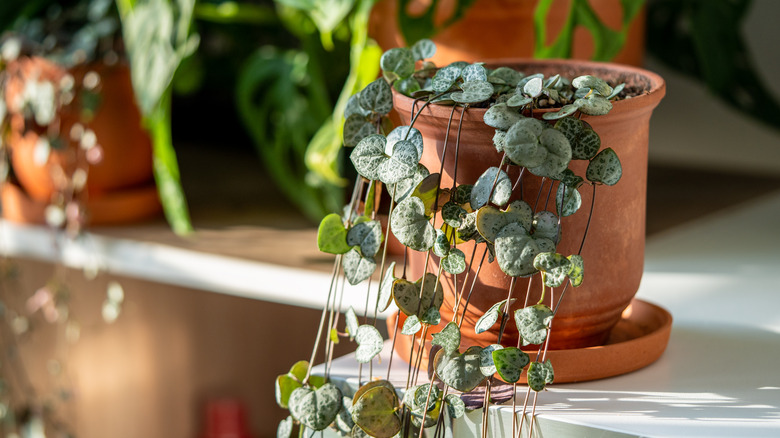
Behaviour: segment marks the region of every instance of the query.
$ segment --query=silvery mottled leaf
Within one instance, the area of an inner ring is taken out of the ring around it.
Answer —
[[[383,438],[392,438],[400,431],[402,426],[401,419],[397,411],[398,405],[398,400],[394,390],[385,386],[375,386],[362,393],[355,394],[352,410],[352,418],[356,425],[372,437]]]
[[[308,428],[319,431],[328,427],[335,419],[341,407],[342,393],[334,384],[327,383],[315,391],[302,387],[297,389],[291,394],[289,402],[290,410],[291,415]]]
[[[447,256],[442,259],[440,263],[443,270],[451,274],[457,275],[465,271],[466,265],[465,254],[459,249],[455,248],[451,248]]]
[[[506,132],[501,130],[496,129],[494,136],[492,140],[496,151],[500,153],[506,151]]]
[[[403,244],[417,251],[426,251],[433,246],[435,237],[435,228],[430,224],[429,219],[425,214],[425,206],[422,200],[413,196],[405,199],[399,203],[393,213],[391,221],[391,230],[398,240]]]
[[[527,105],[532,103],[533,99],[529,97],[525,96],[521,94],[515,94],[509,98],[506,102],[507,106],[515,108]]]
[[[548,328],[553,317],[553,312],[549,307],[543,304],[532,305],[515,311],[515,319],[522,341],[522,345],[537,344],[541,344],[546,339]]]
[[[438,70],[432,79],[432,87],[435,93],[442,93],[448,91],[455,83],[457,79],[461,77],[462,68],[458,65],[450,65]]]
[[[431,58],[435,55],[436,51],[436,45],[429,39],[421,39],[412,45],[411,51],[415,60],[423,60]]]
[[[469,104],[482,102],[488,100],[494,92],[493,85],[485,81],[471,81],[469,82],[464,82],[461,86],[461,92],[454,92],[449,96],[454,102]]]
[[[456,187],[451,196],[451,201],[461,206],[463,206],[470,203],[471,196],[471,192],[473,189],[473,185],[467,184],[461,184]]]
[[[498,232],[510,223],[518,223],[526,230],[531,230],[533,223],[533,215],[531,207],[525,201],[517,200],[509,204],[505,210],[499,210],[491,206],[483,206],[477,212],[476,222],[477,230],[487,241],[494,242]]]
[[[456,352],[459,348],[461,340],[461,335],[457,324],[453,322],[449,322],[441,332],[432,334],[432,339],[431,344],[435,346],[437,345],[442,347],[442,351],[447,355],[450,355]]]
[[[437,307],[429,307],[423,314],[420,320],[423,324],[432,325],[434,326],[439,324],[441,321],[441,315]]]
[[[347,242],[347,231],[343,223],[340,215],[333,213],[324,217],[320,224],[318,229],[317,242],[319,250],[326,253],[335,254],[343,254],[349,251],[351,247]]]
[[[572,85],[576,88],[589,88],[600,94],[600,95],[605,97],[610,95],[613,91],[612,87],[608,85],[605,81],[597,77],[590,75],[583,75],[585,76],[580,76],[572,80]]]
[[[536,255],[533,266],[544,273],[543,277],[546,286],[551,287],[560,287],[566,280],[571,269],[571,263],[567,258],[560,254],[552,252],[543,252]]]
[[[388,159],[384,153],[386,141],[385,136],[374,134],[365,138],[358,143],[350,155],[350,159],[358,173],[365,178],[371,180],[375,180],[379,179],[379,170],[382,163]]]
[[[355,353],[356,360],[360,363],[369,363],[374,357],[380,353],[383,347],[383,340],[381,335],[377,329],[370,325],[362,325],[358,327],[355,339],[358,346]]]
[[[483,348],[483,349],[480,353],[480,370],[484,376],[489,377],[496,373],[497,371],[495,364],[493,360],[493,351],[499,350],[505,348],[499,344],[493,344]]]
[[[465,352],[461,354],[453,353],[448,355],[444,350],[437,354],[435,365],[436,373],[444,383],[459,391],[468,392],[475,388],[486,379],[480,369],[480,357],[481,347],[473,346],[468,348]]]
[[[533,258],[541,251],[535,239],[528,235],[527,231],[519,224],[515,223],[511,223],[503,228],[498,234],[495,241],[495,253],[499,266],[503,272],[512,277],[522,277],[534,274],[536,270],[533,266]]]
[[[536,239],[544,238],[549,239],[554,242],[558,241],[559,229],[558,217],[553,213],[549,211],[540,211],[535,214],[533,218],[533,230],[534,228],[533,237]]]
[[[456,419],[462,417],[465,413],[466,409],[465,404],[458,395],[454,394],[447,394],[444,398],[444,402],[446,403],[448,411],[450,418]]]
[[[434,203],[438,203],[437,208],[447,202],[448,190],[444,189],[440,189],[439,185],[440,181],[440,173],[435,173],[429,175],[420,182],[413,192],[411,196],[418,198],[423,202],[425,209],[425,215],[428,216],[433,215],[434,211]]]
[[[440,283],[437,284],[436,276],[428,272],[425,276],[413,283],[403,279],[396,280],[393,285],[393,297],[397,305],[402,312],[408,316],[415,315],[422,319],[426,312],[431,308],[439,309],[443,301],[443,289]],[[421,287],[424,289],[422,293],[422,299],[420,299],[420,293]]]
[[[537,166],[531,166],[527,169],[535,175],[545,177],[553,177],[566,170],[571,160],[572,154],[571,147],[565,135],[556,129],[550,128],[546,128],[541,134],[539,138],[540,147],[546,150],[543,163]]]
[[[536,77],[529,80],[524,84],[523,89],[523,93],[528,96],[534,98],[538,97],[541,93],[543,88],[543,83],[542,78]]]
[[[507,130],[523,117],[516,109],[508,107],[507,104],[495,104],[488,109],[483,117],[485,124],[500,130]]]
[[[598,134],[591,129],[585,128],[579,133],[574,142],[571,142],[572,150],[572,159],[589,160],[595,156],[601,147],[601,140]]]
[[[335,424],[339,432],[346,435],[350,434],[355,425],[352,419],[351,414],[352,402],[352,398],[348,397],[342,397],[342,408],[337,416]]]
[[[548,120],[556,120],[565,118],[570,116],[577,112],[580,109],[579,106],[572,104],[565,105],[559,110],[555,112],[548,112],[543,114],[543,119]]]
[[[386,271],[379,288],[378,298],[377,305],[378,303],[377,311],[382,312],[386,310],[392,301],[392,287],[393,283],[396,279],[394,275],[394,270],[396,265],[395,261],[391,263]]]
[[[400,93],[409,97],[414,97],[416,98],[415,94],[421,91],[422,89],[417,79],[414,76],[402,79],[398,79],[393,82],[393,88]]]
[[[504,151],[510,159],[517,165],[529,168],[539,166],[544,164],[549,152],[547,148],[542,146],[540,142],[540,136],[545,130],[544,123],[532,118],[523,118],[511,126],[506,135],[504,142]]]
[[[616,98],[622,92],[626,85],[625,83],[622,83],[613,88],[615,89],[607,96],[607,99],[612,100]]]
[[[351,285],[356,285],[369,278],[373,273],[376,268],[376,263],[374,259],[370,257],[363,257],[356,249],[352,249],[343,256],[343,262],[342,262],[345,275]]]
[[[379,78],[368,85],[359,93],[359,100],[360,106],[377,114],[384,115],[388,114],[392,109],[393,102],[391,87],[383,78]]]
[[[622,176],[622,166],[618,157],[612,148],[606,148],[596,155],[589,164],[586,173],[586,178],[590,181],[596,183],[602,183],[610,186],[616,184]]]
[[[445,203],[442,209],[442,217],[445,223],[454,228],[458,228],[462,224],[464,216],[468,213],[461,206],[454,202],[452,202],[452,197],[449,202]]]
[[[577,287],[581,285],[584,277],[584,263],[583,258],[579,255],[574,254],[568,257],[571,264],[571,269],[568,275],[570,279],[570,282],[573,287]]]
[[[525,85],[530,81],[535,79],[538,78],[543,80],[545,76],[541,73],[537,73],[530,75],[526,76],[519,81],[516,88],[516,94],[522,94],[524,90]]]
[[[418,129],[407,126],[400,126],[393,129],[387,136],[387,142],[385,148],[385,154],[389,156],[392,155],[394,147],[397,142],[405,140],[413,143],[417,150],[418,157],[422,157],[424,148],[423,139],[422,135]]]
[[[481,175],[471,191],[470,204],[473,209],[477,209],[488,203],[488,200],[494,204],[500,206],[506,204],[511,196],[512,187],[512,183],[507,174],[503,171],[496,167],[490,167]]]
[[[498,320],[498,318],[502,313],[507,301],[503,300],[493,305],[488,311],[487,311],[481,316],[475,325],[475,333],[479,334],[489,330]],[[516,300],[511,298],[510,302],[510,306]]]
[[[277,438],[290,438],[292,433],[293,425],[293,419],[291,415],[282,420],[279,424],[277,428]]]
[[[411,195],[419,184],[431,174],[424,165],[418,163],[414,174],[410,177],[404,179],[395,184],[387,184],[387,190],[397,203],[402,201]]]
[[[417,148],[410,140],[403,140],[395,143],[392,155],[388,158],[380,163],[378,171],[379,180],[386,184],[394,184],[406,178],[412,177],[416,172],[419,159]]]
[[[351,228],[347,234],[347,244],[350,246],[359,246],[363,256],[368,257],[373,257],[378,251],[383,240],[383,236],[380,222],[375,220],[358,223]]]
[[[556,193],[556,208],[559,215],[563,217],[566,217],[571,215],[578,211],[582,204],[581,196],[578,190],[574,188],[566,186],[565,184],[561,183],[558,187]]]
[[[497,350],[492,353],[496,369],[503,380],[509,383],[515,383],[520,379],[523,369],[530,361],[528,354],[515,347],[508,347],[503,349]]]
[[[345,322],[347,332],[350,336],[351,341],[355,337],[358,331],[359,325],[358,319],[354,309],[350,306],[345,315]]]
[[[414,73],[415,65],[415,61],[414,56],[411,50],[407,48],[393,48],[383,53],[380,59],[380,67],[385,72],[392,72],[399,78],[406,78],[410,76]]]
[[[402,335],[414,335],[422,329],[422,324],[419,319],[416,315],[409,315],[405,321],[401,331]]]
[[[485,82],[488,80],[487,75],[487,71],[482,63],[475,63],[467,66],[461,71],[461,76],[465,82],[470,82],[474,81]]]
[[[439,257],[446,257],[450,250],[450,243],[447,237],[444,232],[440,229],[436,229],[436,235],[433,247],[433,253]]]
[[[345,119],[349,119],[352,116],[358,116],[365,121],[371,114],[371,112],[361,107],[359,101],[359,94],[356,93],[349,98],[346,106],[344,115]]]
[[[575,100],[574,105],[576,105],[582,113],[595,116],[608,114],[612,107],[612,103],[604,97],[593,94],[587,97]]]
[[[547,384],[552,383],[554,378],[554,374],[550,360],[543,363],[537,362],[533,362],[529,367],[527,375],[528,385],[531,389],[537,392],[544,390]]]
[[[495,84],[505,84],[512,87],[516,87],[517,83],[524,77],[523,73],[509,67],[502,66],[492,71],[488,75],[488,81]]]

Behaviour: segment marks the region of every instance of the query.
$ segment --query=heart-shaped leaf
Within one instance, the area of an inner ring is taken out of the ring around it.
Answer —
[[[411,396],[407,397],[405,394],[404,401],[411,409],[428,412],[435,408],[437,401],[441,399],[441,391],[438,386],[427,383],[412,387],[406,392]]]
[[[415,60],[423,60],[431,58],[435,55],[436,51],[436,46],[434,42],[429,39],[421,39],[412,45],[411,50]]]
[[[594,94],[592,94],[586,98],[582,98],[575,100],[574,105],[576,105],[582,113],[594,116],[608,114],[612,107],[612,103],[605,97]]]
[[[453,322],[449,322],[441,332],[432,334],[432,339],[431,344],[441,346],[443,351],[448,355],[452,354],[458,350],[460,345],[461,337],[460,331],[457,324]]]
[[[532,305],[515,311],[515,319],[520,335],[523,340],[523,345],[534,344],[541,344],[546,338],[548,329],[553,316],[552,310],[547,306],[543,304]]]
[[[355,426],[352,420],[351,412],[352,404],[352,398],[348,397],[342,397],[342,409],[340,410],[335,422],[336,427],[341,433],[346,434],[350,434],[352,430]]]
[[[490,107],[485,113],[483,120],[489,126],[502,130],[507,130],[523,117],[515,108],[511,108],[505,103],[499,103]]]
[[[547,149],[540,144],[540,137],[545,129],[544,123],[534,118],[522,118],[509,128],[504,139],[504,150],[509,158],[515,163],[520,166],[527,167],[541,166],[544,162],[548,153]]]
[[[386,73],[393,73],[399,78],[406,78],[410,76],[414,73],[415,65],[415,60],[412,51],[407,48],[392,48],[383,53],[380,59],[380,68]]]
[[[309,428],[317,431],[326,429],[336,418],[341,408],[342,394],[340,390],[331,383],[327,383],[315,391],[305,387],[298,388],[293,391],[290,397],[289,402],[290,412],[293,417]]]
[[[572,85],[576,88],[588,88],[593,90],[601,95],[605,97],[610,95],[613,91],[612,87],[608,85],[605,81],[600,78],[590,75],[584,75],[576,78],[572,80]]]
[[[525,85],[529,82],[538,78],[542,80],[544,79],[544,74],[540,73],[529,75],[522,78],[518,83],[516,87],[516,94],[522,94],[524,91]]]
[[[576,105],[571,104],[567,104],[562,107],[559,111],[555,112],[548,112],[543,114],[543,120],[556,120],[566,118],[572,115],[578,111],[579,107]]]
[[[356,360],[360,363],[368,363],[377,355],[382,351],[384,341],[378,330],[374,327],[370,325],[362,325],[358,327],[355,340],[358,345],[355,354]]]
[[[622,175],[622,167],[619,158],[612,148],[606,148],[596,155],[590,162],[586,171],[586,178],[590,181],[596,183],[602,183],[610,186],[616,184],[620,179]]]
[[[521,107],[533,103],[533,98],[525,96],[521,94],[515,94],[509,98],[506,102],[507,106],[514,108]]]
[[[351,247],[347,242],[347,231],[340,216],[336,213],[332,213],[323,218],[319,226],[317,238],[318,247],[320,251],[332,254],[343,254],[349,251]]]
[[[438,309],[434,307],[429,307],[424,313],[420,320],[423,324],[432,325],[438,325],[441,320],[441,315]]]
[[[572,150],[572,158],[580,160],[588,160],[594,157],[601,147],[601,140],[599,135],[592,129],[587,128],[582,130],[571,144]]]
[[[374,133],[376,129],[372,122],[364,116],[359,114],[351,114],[345,121],[343,131],[343,139],[345,147],[355,147],[361,140]]]
[[[559,232],[560,228],[558,218],[555,214],[549,211],[540,211],[535,214],[533,220],[533,237],[536,239],[545,238],[555,242],[558,240]]]
[[[450,243],[444,232],[440,229],[437,229],[433,249],[434,254],[440,257],[446,257],[450,250]]]
[[[521,225],[523,229],[530,230],[533,223],[533,214],[530,205],[520,200],[516,200],[509,204],[505,210],[501,211],[494,207],[487,205],[482,207],[477,211],[476,222],[477,229],[482,236],[489,242],[494,242],[499,231],[507,225],[511,223],[517,223]]]
[[[552,383],[554,379],[554,374],[551,362],[548,360],[543,363],[537,362],[532,362],[528,369],[527,378],[528,384],[531,389],[538,392],[544,390],[547,384]]]
[[[391,87],[384,78],[378,78],[365,87],[359,94],[359,100],[360,106],[377,114],[384,115],[388,114],[392,109],[393,104]]]
[[[401,201],[393,212],[391,223],[391,230],[398,240],[403,244],[417,251],[426,251],[433,246],[436,233],[434,227],[429,223],[429,219],[425,214],[425,206],[422,200],[416,197],[412,196]]]
[[[282,420],[279,424],[277,428],[277,438],[290,438],[293,428],[293,419],[291,415]]]
[[[464,218],[467,213],[461,206],[454,202],[452,202],[452,197],[451,200],[443,205],[442,210],[442,217],[445,223],[454,228],[458,228],[462,223]]]
[[[448,200],[448,190],[439,188],[440,176],[439,172],[429,175],[423,179],[413,191],[412,196],[421,199],[425,207],[425,215],[428,216],[432,215],[435,210],[438,210],[438,206],[445,204]],[[434,206],[435,202],[438,205]]]
[[[405,321],[401,331],[402,335],[414,335],[422,329],[422,324],[419,319],[416,315],[409,315]]]
[[[545,177],[553,177],[566,170],[572,157],[571,147],[565,135],[553,128],[545,128],[539,137],[540,147],[545,149],[544,160],[540,165],[534,166],[528,166],[528,170],[535,175]]]
[[[461,76],[465,82],[469,82],[478,81],[484,82],[488,80],[487,71],[482,63],[475,63],[467,66],[461,71]]]
[[[576,287],[580,286],[583,280],[584,274],[584,263],[583,258],[579,255],[574,254],[568,257],[571,264],[571,269],[568,275],[572,286]]]
[[[534,77],[529,80],[524,84],[523,89],[523,94],[535,98],[539,96],[542,92],[543,87],[543,83],[542,78],[538,77]]]
[[[422,135],[418,129],[406,125],[394,128],[387,136],[387,142],[385,148],[385,154],[389,156],[393,154],[395,144],[401,141],[409,141],[417,148],[417,157],[422,157],[424,148]]]
[[[347,332],[350,336],[351,341],[355,337],[358,331],[359,325],[358,319],[354,309],[350,306],[345,315],[345,322]]]
[[[461,75],[462,67],[456,64],[452,64],[438,70],[432,79],[432,88],[435,93],[442,93],[448,91],[454,85],[456,81]]]
[[[391,438],[397,434],[401,429],[401,419],[397,412],[398,408],[398,400],[394,390],[383,385],[372,387],[360,395],[356,394],[352,408],[352,419],[360,428],[372,437],[381,438]]]
[[[383,278],[379,288],[377,303],[377,311],[382,312],[388,308],[392,299],[392,293],[393,283],[396,279],[394,272],[396,262],[391,262]]]
[[[454,102],[469,104],[483,102],[489,99],[493,95],[494,91],[493,85],[485,81],[471,81],[461,84],[461,92],[454,92],[449,96]]]
[[[396,304],[402,312],[407,315],[416,315],[421,318],[429,308],[433,308],[438,309],[443,302],[443,289],[441,284],[437,285],[436,276],[431,273],[427,273],[424,277],[413,283],[403,279],[396,280],[393,285],[393,296]],[[423,289],[422,296],[422,301],[420,301],[420,291],[421,285]]]
[[[530,276],[537,271],[533,266],[533,261],[535,256],[544,249],[554,248],[554,244],[549,239],[532,237],[517,223],[513,223],[504,227],[499,233],[496,238],[494,246],[497,261],[501,270],[509,276],[518,277]]]
[[[491,83],[498,84],[504,84],[512,87],[516,87],[518,82],[523,79],[523,73],[509,67],[502,66],[492,71],[488,74],[488,79]]]
[[[399,203],[408,197],[411,196],[414,191],[423,180],[431,174],[424,165],[418,164],[413,175],[400,181],[396,184],[387,184],[387,190],[396,202]]]
[[[465,352],[461,354],[454,353],[447,355],[444,349],[437,354],[434,366],[437,374],[444,383],[457,390],[463,392],[468,392],[474,389],[486,379],[480,369],[480,357],[481,347],[473,346],[468,348]]]
[[[369,120],[371,115],[371,111],[365,109],[360,106],[359,93],[357,93],[349,97],[346,105],[344,113],[344,118],[348,120],[351,116],[356,115],[360,116],[363,120]]]
[[[275,395],[277,404],[283,409],[287,410],[290,396],[295,389],[302,387],[301,382],[288,374],[287,374],[277,376],[275,383]]]
[[[481,316],[475,325],[475,333],[479,334],[489,330],[498,320],[499,316],[503,313],[507,300],[503,300],[497,303],[496,303]],[[512,305],[516,299],[511,299],[509,304]]]
[[[520,379],[523,369],[530,361],[528,354],[515,347],[508,347],[503,349],[497,350],[492,353],[494,362],[498,373],[505,382],[514,383]]]
[[[350,158],[356,170],[360,175],[369,180],[375,180],[379,179],[379,170],[382,163],[388,159],[384,152],[386,143],[386,139],[383,135],[374,134],[362,139],[355,147],[350,155]]]
[[[357,224],[352,227],[347,234],[347,244],[350,246],[359,246],[363,256],[368,257],[373,257],[378,251],[383,240],[381,224],[378,220],[369,220]]]
[[[376,263],[374,259],[370,257],[363,257],[356,249],[352,249],[343,256],[343,261],[342,263],[345,275],[351,285],[356,285],[369,278],[373,273],[376,268]]]
[[[395,184],[402,180],[413,176],[416,172],[419,159],[417,148],[410,140],[401,140],[394,144],[392,155],[379,164],[378,174],[379,180],[386,184]]]
[[[447,256],[440,260],[441,265],[442,269],[451,274],[457,275],[465,271],[466,265],[465,254],[461,250],[456,248],[451,248]]]
[[[559,184],[556,193],[556,209],[559,215],[563,217],[570,216],[578,211],[582,203],[580,192],[575,188],[566,186],[565,184]]]
[[[450,418],[456,419],[461,417],[465,415],[466,408],[465,404],[459,396],[455,394],[447,394],[444,398],[444,402],[446,403],[448,411]]]
[[[571,264],[568,258],[560,254],[552,252],[543,252],[536,255],[534,262],[534,266],[545,274],[543,276],[545,285],[549,287],[560,287],[566,280],[571,269]]]
[[[494,351],[499,350],[505,348],[499,344],[493,344],[486,347],[484,347],[480,354],[480,369],[483,374],[487,377],[491,376],[497,372],[497,370],[492,355]]]
[[[512,191],[512,184],[507,174],[503,171],[496,167],[490,167],[481,175],[471,191],[470,204],[473,209],[478,209],[488,203],[489,201],[496,205],[502,206],[508,202]]]

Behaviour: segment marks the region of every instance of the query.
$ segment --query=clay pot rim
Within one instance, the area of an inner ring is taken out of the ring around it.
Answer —
[[[639,110],[652,111],[666,94],[666,84],[663,78],[656,73],[642,68],[616,63],[566,59],[507,58],[486,61],[485,65],[493,68],[501,66],[508,66],[516,69],[536,72],[549,71],[561,71],[565,73],[576,71],[576,75],[591,74],[603,78],[617,78],[621,81],[626,81],[628,85],[641,86],[646,90],[644,93],[628,99],[613,101],[613,110],[606,116],[613,117],[617,114],[622,114]],[[401,112],[409,113],[415,99],[406,96],[392,88],[394,99],[394,107]],[[448,118],[452,110],[452,105],[440,105],[435,103],[427,106],[422,115]],[[464,121],[482,121],[487,108],[469,108],[462,117]],[[535,115],[556,111],[559,108],[550,108],[533,110]]]

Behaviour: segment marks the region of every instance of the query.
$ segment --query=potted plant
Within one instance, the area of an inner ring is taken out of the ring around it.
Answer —
[[[385,437],[423,433],[421,425],[440,428],[442,415],[457,417],[474,404],[474,391],[482,391],[476,405],[490,404],[492,387],[511,385],[513,390],[524,375],[529,391],[540,391],[565,369],[564,381],[603,377],[636,369],[655,360],[663,352],[669,333],[668,313],[653,338],[652,356],[602,375],[576,375],[577,364],[559,363],[555,351],[577,351],[604,344],[636,292],[642,269],[647,138],[650,113],[664,95],[663,79],[645,70],[609,64],[566,61],[521,61],[498,65],[458,62],[439,68],[427,61],[436,51],[432,42],[423,39],[409,49],[390,49],[380,59],[384,75],[351,98],[345,113],[344,144],[355,147],[349,155],[359,175],[352,198],[343,216],[334,214],[322,220],[318,236],[319,249],[336,255],[333,278],[311,362],[315,359],[321,337],[326,343],[326,354],[342,335],[357,341],[356,360],[368,364],[382,349],[383,339],[375,327],[378,313],[394,302],[403,315],[388,322],[396,351],[413,365],[405,388],[398,388],[386,380],[374,381],[370,369],[367,382],[350,398],[320,376],[313,380],[308,362],[301,362],[277,379],[277,401],[292,413],[280,426],[280,435],[287,436],[294,423],[317,431],[332,425],[345,434]],[[379,285],[359,324],[355,310],[346,311],[343,330],[335,302],[340,281],[356,284],[369,279],[379,267]],[[387,237],[391,232],[406,248],[401,267],[385,259]],[[377,219],[379,184],[389,192],[389,224],[385,230]],[[426,352],[430,356],[429,373],[434,385],[415,383]],[[395,128],[388,126],[386,115],[395,107],[403,124]],[[564,354],[561,361],[576,361],[576,355]],[[395,393],[404,389],[402,401]]]

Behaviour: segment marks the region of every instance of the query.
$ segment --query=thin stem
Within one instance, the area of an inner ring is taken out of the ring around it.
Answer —
[[[395,344],[398,334],[400,315],[400,310],[396,317],[394,327],[393,334],[390,351],[391,351],[390,357],[388,363],[386,380],[390,381],[390,376],[394,354],[393,353],[395,350]]]
[[[379,290],[377,294],[377,298],[373,318],[373,326],[377,325],[378,308],[380,304],[379,299],[381,295],[381,291],[385,278],[385,268],[390,232],[390,225],[392,218],[392,214],[394,210],[394,205],[396,194],[397,184],[394,186],[389,208],[386,228],[385,233],[385,238],[383,244],[383,248],[382,257],[380,265],[380,273]]]
[[[464,302],[464,307],[461,315],[461,319],[458,325],[459,329],[462,327],[472,294],[475,288],[475,285],[477,280],[486,255],[488,250],[487,246],[486,246],[476,271],[465,303]]]
[[[459,119],[458,130],[456,140],[456,147],[454,167],[453,174],[453,187],[452,185],[453,191],[456,186],[457,182],[457,177],[459,157],[460,142],[463,120],[465,113],[469,106],[464,106],[461,115]]]
[[[463,280],[463,286],[455,301],[455,304],[453,308],[453,317],[452,321],[457,323],[457,316],[459,305],[465,291],[465,290],[475,256],[477,245],[473,245],[472,253],[470,259],[469,264],[466,270],[466,276]]]
[[[306,384],[311,373],[311,371],[319,345],[325,323],[325,317],[327,313],[328,307],[327,304],[323,309],[315,342],[310,359],[306,375],[301,383]],[[328,294],[327,302],[330,302],[334,287],[337,275],[340,269],[342,256],[337,254],[335,262]]]
[[[508,319],[509,312],[510,302],[515,285],[516,285],[517,277],[512,277],[508,291],[506,302],[504,308],[502,312],[502,318],[499,331],[497,343],[500,345],[503,334],[505,330]]]

